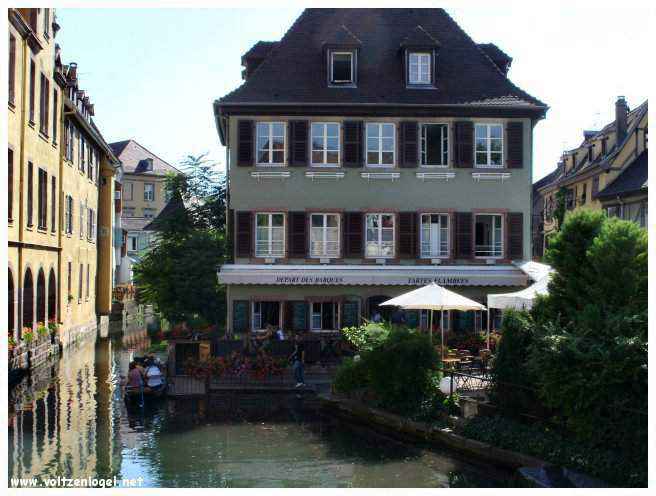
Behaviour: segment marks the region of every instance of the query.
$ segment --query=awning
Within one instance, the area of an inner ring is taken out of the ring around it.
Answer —
[[[549,273],[541,279],[525,289],[513,293],[489,295],[487,297],[487,304],[489,308],[506,309],[510,308],[520,310],[528,310],[532,308],[535,298],[539,295],[544,295],[548,294],[548,284],[551,277]]]
[[[272,265],[228,264],[220,267],[218,275],[219,283],[237,285],[319,285],[324,286],[361,285],[379,285],[422,286],[433,283],[445,286],[526,286],[528,279],[527,275],[514,265],[444,266],[364,265]]]

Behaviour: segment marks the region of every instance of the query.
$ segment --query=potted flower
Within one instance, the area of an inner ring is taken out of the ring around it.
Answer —
[[[17,345],[12,333],[10,331],[8,339],[8,347],[10,354],[10,356],[13,355],[14,350],[16,349]]]
[[[22,334],[22,340],[25,344],[29,346],[32,342],[34,338],[34,334],[32,328],[27,327],[23,327]]]
[[[38,322],[37,325],[37,333],[39,340],[43,339],[48,336],[49,336],[50,332],[47,326],[42,322]]]

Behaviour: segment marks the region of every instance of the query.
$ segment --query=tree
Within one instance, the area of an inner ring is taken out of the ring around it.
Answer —
[[[556,203],[556,207],[554,208],[553,215],[557,222],[557,227],[558,231],[562,227],[567,209],[566,204],[568,191],[565,187],[561,187],[555,194]]]
[[[183,173],[167,177],[166,189],[170,199],[167,205],[151,224],[151,228],[157,231],[157,237],[153,247],[134,268],[135,281],[138,286],[141,300],[153,304],[160,313],[171,322],[192,321],[200,318],[208,323],[225,324],[225,290],[218,282],[216,270],[219,265],[225,262],[227,253],[225,231],[225,182],[222,176],[216,172],[216,165],[202,156],[188,156],[182,164]]]

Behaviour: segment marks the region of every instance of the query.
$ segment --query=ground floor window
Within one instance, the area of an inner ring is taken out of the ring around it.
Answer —
[[[311,325],[311,330],[315,331],[324,330],[335,330],[339,329],[339,304],[336,302],[313,302],[312,304]]]
[[[253,315],[252,330],[263,330],[269,325],[273,326],[276,329],[280,328],[280,302],[253,302]]]
[[[605,208],[608,217],[617,217],[634,222],[642,227],[647,227],[647,202],[635,202],[633,203],[625,203],[625,204],[609,206]]]
[[[501,257],[503,253],[503,218],[501,214],[485,214],[483,215],[476,215],[475,219],[475,256],[480,257]]]

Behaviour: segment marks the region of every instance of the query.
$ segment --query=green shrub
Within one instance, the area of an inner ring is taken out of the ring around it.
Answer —
[[[359,326],[343,328],[341,332],[345,339],[358,351],[369,351],[383,343],[387,340],[391,331],[389,324],[381,323],[369,323]]]
[[[371,389],[379,400],[381,406],[394,412],[406,414],[416,413],[426,399],[432,397],[435,393],[435,385],[434,376],[439,358],[428,337],[422,334],[399,328],[391,332],[387,340],[370,351],[363,354],[363,359],[369,372],[370,384]]]
[[[544,425],[536,424],[526,425],[504,417],[474,417],[465,424],[460,433],[466,437],[490,444],[497,447],[519,452],[539,458],[551,463],[572,469],[600,479],[617,486],[642,487],[647,485],[647,457],[637,461],[625,458],[621,452],[607,448],[601,448],[595,444],[578,441],[571,436]]]
[[[366,388],[369,384],[369,379],[366,364],[362,359],[345,358],[337,369],[333,383],[334,387],[337,392],[348,394],[362,388]]]

